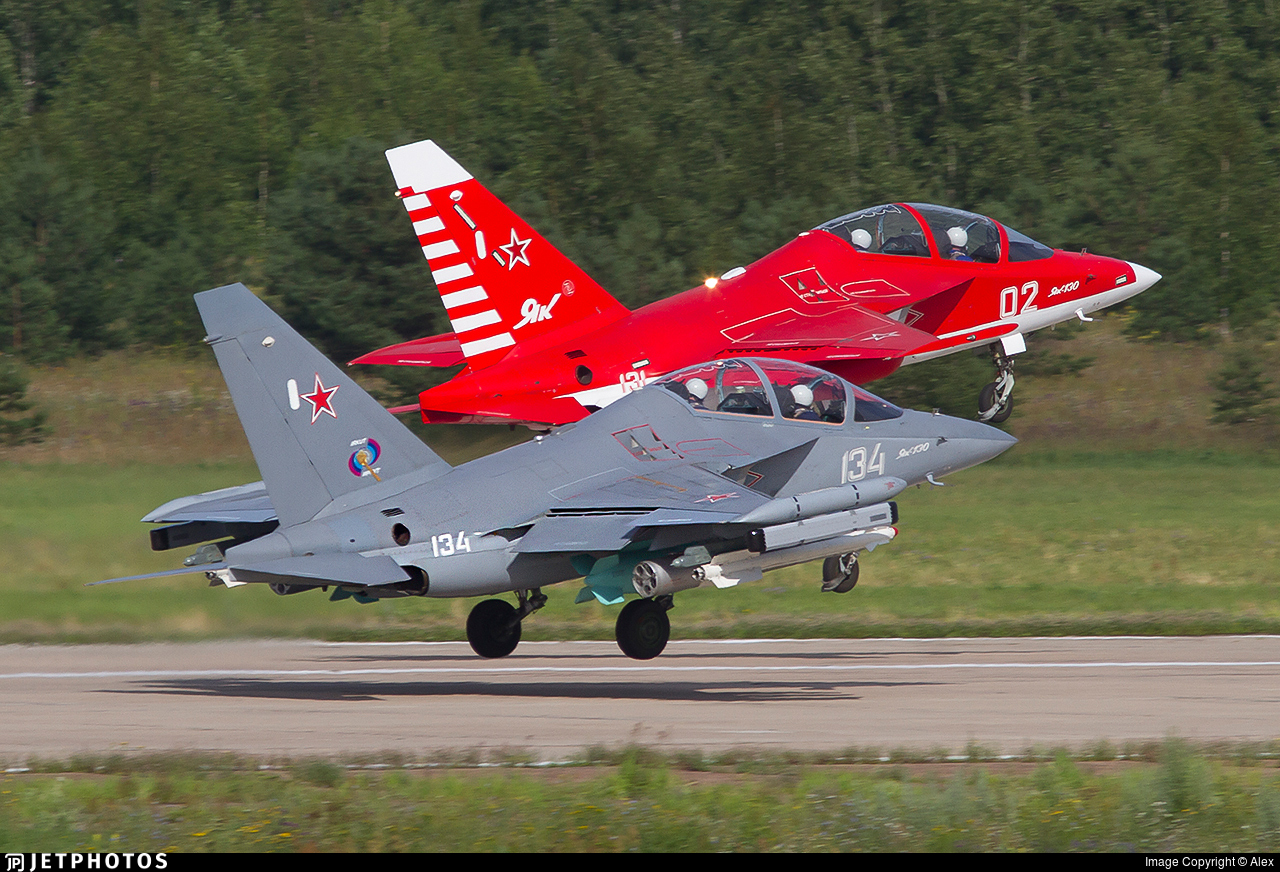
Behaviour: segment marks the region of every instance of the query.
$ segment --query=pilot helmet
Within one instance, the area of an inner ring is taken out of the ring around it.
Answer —
[[[790,392],[797,406],[807,407],[811,405],[814,398],[813,391],[806,385],[801,384],[790,387]]]
[[[967,246],[968,240],[968,233],[962,228],[957,226],[948,229],[947,234],[949,240],[953,248],[963,249]]]
[[[859,228],[851,231],[851,241],[854,246],[860,249],[869,249],[872,243],[872,239],[871,235],[867,230]]]
[[[699,400],[704,400],[708,392],[708,385],[703,379],[696,377],[686,381],[685,386],[691,395]]]

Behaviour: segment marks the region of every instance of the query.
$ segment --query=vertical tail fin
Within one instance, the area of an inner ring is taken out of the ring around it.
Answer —
[[[403,201],[468,364],[473,370],[494,364],[522,342],[569,325],[585,326],[582,321],[607,323],[628,314],[628,310],[493,195],[436,144],[428,140],[391,149],[385,153]]]
[[[426,469],[430,477],[448,472],[449,465],[240,283],[195,294],[195,300],[235,406],[270,497],[283,527],[305,521],[341,496],[412,471]]]

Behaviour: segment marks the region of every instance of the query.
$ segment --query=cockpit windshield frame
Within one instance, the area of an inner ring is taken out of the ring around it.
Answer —
[[[886,204],[851,213],[820,225],[817,229],[832,233],[862,252],[883,254],[902,255],[929,258],[931,254],[925,233],[917,217],[901,204]]]
[[[931,232],[936,250],[943,259],[990,264],[997,264],[1001,259],[1001,238],[998,224],[985,216],[957,209],[929,204],[908,203],[910,207],[923,219]]]
[[[693,366],[666,375],[645,388],[662,387],[698,412],[775,418],[824,426],[841,425],[848,419],[849,403],[853,403],[853,420],[861,423],[899,418],[904,410],[862,389],[811,365],[775,358],[732,358]]]
[[[854,212],[821,224],[815,229],[831,233],[862,253],[902,255],[989,264],[1032,261],[1053,257],[1054,250],[1011,228],[983,215],[933,204],[915,203],[897,203],[876,206]]]

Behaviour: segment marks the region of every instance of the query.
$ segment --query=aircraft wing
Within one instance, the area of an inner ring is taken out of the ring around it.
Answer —
[[[406,366],[450,367],[464,363],[465,359],[460,342],[454,333],[447,333],[403,342],[367,353],[351,361],[351,364],[397,365]]]
[[[876,359],[900,358],[937,339],[934,335],[914,328],[857,304],[850,304],[818,314],[805,314],[790,308],[721,330],[731,344],[719,354],[723,357],[737,355],[778,356],[818,363],[824,360]]]
[[[673,541],[681,536],[680,529],[732,523],[740,516],[769,502],[769,498],[737,483],[696,466],[685,466],[632,477],[571,497],[548,510],[513,548],[516,552],[535,553],[574,551],[617,551],[630,544],[634,533],[645,528],[666,527],[664,539]]]

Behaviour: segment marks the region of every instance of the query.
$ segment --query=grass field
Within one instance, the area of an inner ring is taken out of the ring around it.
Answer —
[[[869,762],[858,750],[837,758],[686,755],[671,759],[638,749],[589,754],[580,765],[548,769],[511,766],[481,771],[461,765],[346,768],[331,761],[262,761],[221,757],[178,756],[70,761],[0,778],[0,838],[11,851],[379,851],[1142,851],[1251,852],[1280,850],[1280,780],[1272,758],[1247,748],[1208,754],[1174,740],[1117,761],[1113,749],[1092,761],[1057,753],[1044,762]]]
[[[948,487],[912,489],[900,498],[900,538],[864,558],[861,583],[848,595],[820,595],[817,565],[788,568],[740,589],[692,591],[679,596],[672,616],[674,637],[1280,632],[1280,454],[1266,425],[1231,429],[1209,425],[1210,396],[1207,378],[1220,351],[1202,346],[1147,345],[1123,339],[1120,319],[1110,319],[1059,345],[1097,359],[1082,375],[1023,378],[1011,430],[1024,441],[998,460],[948,479]],[[84,582],[177,567],[184,553],[152,554],[138,517],[173,497],[259,478],[220,378],[208,357],[116,355],[36,373],[31,396],[52,414],[53,436],[41,445],[7,449],[0,456],[0,590],[7,603],[0,622],[0,641],[182,639],[232,635],[418,639],[459,639],[471,601],[395,600],[374,604],[330,603],[320,591],[279,598],[262,587],[209,588],[199,575],[86,589]],[[551,604],[524,625],[526,639],[611,638],[616,609],[572,603],[577,584],[550,589]],[[422,431],[439,452],[455,464],[527,438],[527,431],[502,428],[433,428]]]

